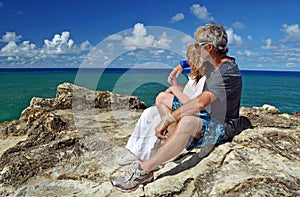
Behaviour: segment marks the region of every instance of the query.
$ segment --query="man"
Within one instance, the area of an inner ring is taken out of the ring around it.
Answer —
[[[196,142],[195,147],[200,146],[206,143],[207,136],[213,137],[212,143],[220,144],[233,137],[234,133],[232,128],[235,122],[239,117],[239,113],[242,84],[241,74],[234,58],[229,57],[226,55],[228,51],[227,44],[228,40],[226,32],[222,26],[215,24],[208,24],[197,29],[194,35],[196,40],[195,46],[202,62],[208,62],[214,66],[214,70],[206,81],[202,94],[186,103],[174,111],[169,113],[163,117],[161,121],[156,128],[156,136],[160,139],[165,139],[165,143],[153,154],[149,160],[134,163],[131,170],[127,172],[124,176],[115,178],[111,180],[114,187],[122,191],[133,191],[141,184],[146,184],[154,179],[153,172],[158,166],[172,159],[180,154],[187,145],[192,136]],[[202,119],[195,115],[202,110],[209,104],[211,105],[211,120]],[[163,134],[168,130],[168,138]]]

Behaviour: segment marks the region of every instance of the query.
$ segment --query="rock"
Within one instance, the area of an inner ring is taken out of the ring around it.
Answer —
[[[290,119],[290,115],[286,113],[284,113],[280,115],[286,119]]]
[[[279,111],[276,107],[266,104],[265,103],[262,107],[263,110],[265,110],[270,113],[274,114],[278,114],[279,112]]]
[[[250,119],[253,126],[256,127],[260,126],[261,127],[269,127],[290,128],[295,128],[299,127],[300,121],[300,120],[299,116],[293,115],[293,114],[288,117],[285,115],[270,113],[269,113],[268,109],[266,109],[254,107],[253,108],[241,107],[240,110],[240,114],[245,116],[249,118]]]
[[[247,130],[236,136],[231,144],[227,143],[222,146],[217,147],[215,151],[206,159],[209,165],[214,166],[207,170],[198,169],[200,173],[196,180],[196,185],[198,196],[204,196],[208,193],[212,196],[238,196],[242,195],[249,196],[253,196],[257,195],[264,196],[295,196],[299,194],[300,166],[296,164],[300,159],[300,149],[296,148],[299,144],[300,133],[296,131],[285,129],[256,128],[252,130]]]
[[[91,90],[68,83],[65,83],[58,85],[57,90],[56,99],[40,98],[33,97],[30,103],[30,109],[41,108],[50,111],[58,109],[69,109],[76,108],[80,109],[91,108],[102,108],[125,109],[145,109],[147,105],[138,98],[139,97],[133,96],[128,96],[124,95],[116,94],[106,91],[95,91]]]
[[[288,116],[269,112],[269,108],[251,108],[241,107],[241,115],[249,118],[254,127],[243,131],[231,141],[213,148],[196,149],[172,162],[168,162],[164,167],[155,172],[155,181],[140,187],[132,193],[122,193],[114,189],[109,182],[110,178],[121,174],[131,166],[120,167],[117,163],[117,159],[126,152],[124,147],[142,111],[144,104],[136,97],[114,94],[107,92],[98,92],[65,83],[58,86],[56,99],[45,99],[33,98],[30,106],[22,112],[20,119],[0,126],[0,144],[8,144],[9,140],[15,140],[1,152],[0,163],[0,196],[300,196],[300,150],[299,145],[300,139],[300,117],[296,113]],[[126,104],[118,103],[126,100]]]

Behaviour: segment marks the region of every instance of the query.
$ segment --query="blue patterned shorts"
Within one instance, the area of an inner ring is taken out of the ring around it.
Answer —
[[[222,144],[226,142],[227,138],[225,134],[225,129],[222,124],[218,123],[218,121],[216,120],[211,120],[211,117],[209,113],[204,110],[200,111],[196,115],[200,117],[202,121],[202,127],[200,140],[195,138],[193,139],[192,140],[186,148],[188,150],[190,150],[194,148],[201,148],[207,146],[212,146]],[[174,96],[172,106],[172,111],[173,111],[180,107],[182,104],[176,96]]]
[[[215,123],[219,121],[207,121],[203,119],[202,120],[202,125],[201,136],[195,148],[198,147],[203,147],[207,145],[214,145],[212,144],[218,145],[226,142],[227,138],[225,134],[225,129],[223,125],[219,123]]]

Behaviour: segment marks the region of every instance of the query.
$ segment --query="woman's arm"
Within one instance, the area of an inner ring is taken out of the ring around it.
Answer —
[[[190,99],[187,95],[182,92],[184,87],[183,85],[182,88],[177,86],[172,86],[166,90],[166,92],[170,93],[176,96],[180,101],[180,102],[184,104],[185,103],[189,101]]]

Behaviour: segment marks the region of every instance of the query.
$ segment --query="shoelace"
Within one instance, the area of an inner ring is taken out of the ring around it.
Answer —
[[[134,174],[137,174],[138,165],[137,167],[138,163],[134,163],[130,170],[127,172],[126,173],[124,176],[124,181],[127,182],[132,178]]]

